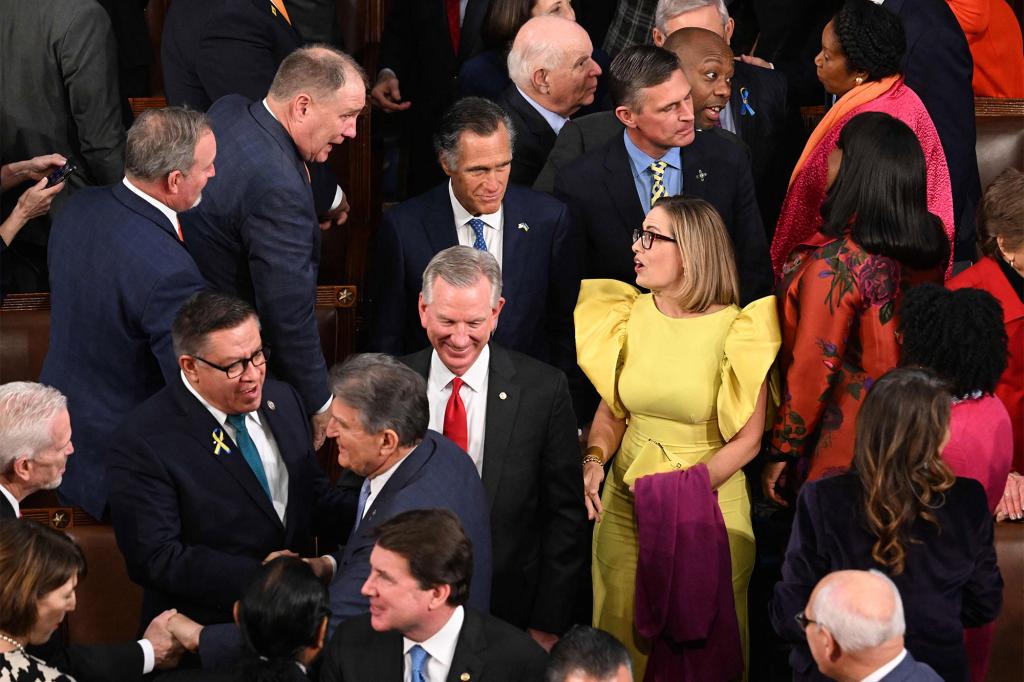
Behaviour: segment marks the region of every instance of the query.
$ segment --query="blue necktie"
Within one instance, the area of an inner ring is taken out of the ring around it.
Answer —
[[[484,251],[488,250],[484,235],[484,229],[486,225],[480,218],[472,218],[469,222],[469,224],[473,230],[475,237],[473,248],[479,250]]]
[[[411,682],[427,682],[427,675],[425,669],[425,664],[428,654],[421,646],[417,644],[412,647],[409,651],[411,662]]]
[[[360,524],[364,514],[367,501],[370,494],[370,478],[365,478],[360,490],[358,502],[357,513],[353,530],[355,530]]]
[[[259,453],[246,428],[244,414],[227,415],[226,420],[236,431],[235,440],[239,447],[243,457],[255,475],[261,486],[269,498],[273,499],[271,494],[267,477]]]

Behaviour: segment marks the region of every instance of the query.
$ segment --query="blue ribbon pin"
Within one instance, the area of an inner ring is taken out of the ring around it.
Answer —
[[[742,102],[741,115],[755,116],[757,114],[750,105],[749,100],[750,95],[749,91],[745,86],[739,89]]]
[[[225,434],[221,428],[215,428],[212,433],[214,452],[215,455],[220,455],[223,450],[223,454],[231,454],[231,450],[225,441]]]

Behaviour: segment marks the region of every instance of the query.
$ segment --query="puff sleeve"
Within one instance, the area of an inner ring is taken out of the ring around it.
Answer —
[[[640,294],[639,289],[616,280],[596,279],[582,281],[578,300],[574,313],[577,359],[579,365],[597,391],[616,417],[625,418],[626,411],[618,397],[617,385],[619,372],[625,356],[627,333],[627,324],[634,304]]]
[[[747,422],[753,413],[762,383],[768,379],[768,414],[765,425],[772,424],[771,414],[780,403],[781,393],[778,373],[774,363],[781,345],[781,334],[775,296],[767,296],[747,305],[734,320],[725,341],[725,350],[721,367],[721,387],[717,400],[718,421],[720,430],[726,441],[731,440]]]

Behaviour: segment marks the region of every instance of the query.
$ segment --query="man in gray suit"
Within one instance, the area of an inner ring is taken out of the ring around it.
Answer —
[[[95,0],[34,0],[30,2],[0,0],[0,61],[4,66],[0,87],[3,115],[0,121],[0,159],[25,159],[56,152],[75,162],[80,170],[67,179],[68,189],[55,198],[49,214],[56,215],[75,189],[91,185],[108,185],[122,180],[125,135],[121,117],[115,40],[108,15]],[[2,256],[2,269],[10,284],[8,292],[47,290],[46,245],[51,221],[45,215],[29,222]],[[0,203],[0,220],[10,213],[21,192],[8,192]]]

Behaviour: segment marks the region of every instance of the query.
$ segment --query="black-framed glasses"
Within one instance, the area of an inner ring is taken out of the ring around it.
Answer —
[[[219,365],[209,361],[197,355],[192,356],[196,359],[213,368],[224,372],[229,379],[235,379],[242,375],[246,370],[250,363],[254,366],[258,367],[264,365],[267,361],[269,357],[270,351],[269,347],[265,346],[257,350],[250,356],[236,361],[226,366]]]
[[[811,624],[817,624],[817,621],[811,619],[806,616],[805,612],[801,611],[800,613],[795,614],[794,618],[799,625],[800,625],[801,629],[805,629]]]
[[[634,228],[632,235],[632,244],[640,239],[642,247],[646,250],[651,248],[655,240],[665,241],[675,243],[677,240],[671,237],[663,235],[640,228]]]

